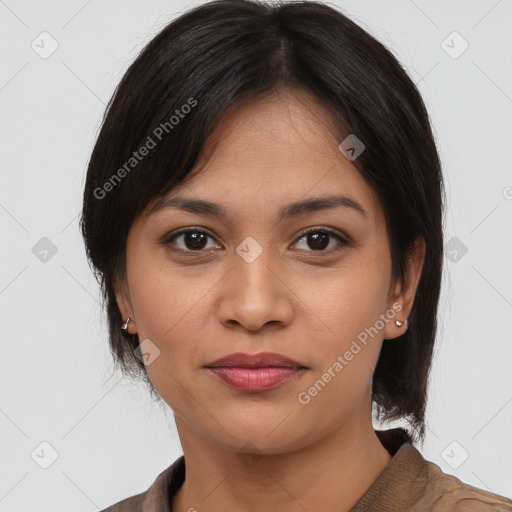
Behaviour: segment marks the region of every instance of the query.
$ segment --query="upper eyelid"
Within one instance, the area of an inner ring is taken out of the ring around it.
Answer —
[[[325,227],[320,225],[321,226],[314,226],[309,228],[305,228],[300,235],[301,239],[305,235],[311,232],[321,231],[325,231],[329,233],[337,236],[341,239],[346,243],[350,243],[350,237],[343,232],[334,228],[330,228],[326,226]]]

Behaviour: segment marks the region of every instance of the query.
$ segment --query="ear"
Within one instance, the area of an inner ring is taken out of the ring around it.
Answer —
[[[384,339],[393,339],[405,333],[409,325],[404,321],[408,318],[413,305],[418,284],[420,279],[424,261],[425,253],[425,241],[423,237],[417,236],[414,246],[408,258],[403,280],[397,282],[391,295],[388,304],[388,308],[397,312],[392,321],[386,323],[383,333]],[[401,327],[396,325],[395,320],[404,322]]]
[[[116,283],[114,285],[116,300],[119,309],[124,323],[128,317],[134,321],[134,316],[132,304],[128,284],[126,278],[123,277]],[[136,334],[137,330],[134,323],[130,322],[128,326],[127,330],[129,334]]]

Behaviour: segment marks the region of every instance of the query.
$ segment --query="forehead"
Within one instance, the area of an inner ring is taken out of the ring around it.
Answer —
[[[309,96],[299,93],[282,93],[241,105],[221,121],[206,142],[201,156],[194,170],[194,176],[170,192],[167,197],[178,195],[199,198],[217,203],[226,204],[238,213],[243,211],[252,216],[261,216],[262,212],[277,210],[283,205],[309,197],[342,194],[362,205],[376,226],[383,214],[379,200],[373,188],[366,182],[352,162],[339,149],[340,140],[332,126],[332,119],[324,107]]]

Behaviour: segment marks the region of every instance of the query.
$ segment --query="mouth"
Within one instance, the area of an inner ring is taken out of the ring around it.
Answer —
[[[224,357],[205,365],[211,372],[231,387],[248,392],[255,392],[267,390],[280,386],[305,370],[307,369],[296,361],[282,355],[274,353],[263,353],[255,354],[235,353]]]

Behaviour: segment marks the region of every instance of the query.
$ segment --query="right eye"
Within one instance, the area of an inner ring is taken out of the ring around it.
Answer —
[[[212,247],[207,247],[208,239],[210,237],[213,241],[213,236],[208,232],[204,230],[196,228],[188,228],[186,229],[182,229],[167,236],[162,243],[165,245],[177,246],[179,248],[177,249],[171,247],[172,250],[184,253],[199,253],[203,251],[209,252],[213,248],[222,248],[217,244]],[[176,242],[181,240],[182,246],[180,247]]]

